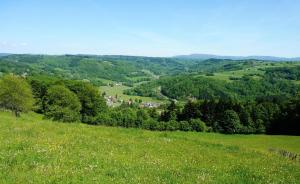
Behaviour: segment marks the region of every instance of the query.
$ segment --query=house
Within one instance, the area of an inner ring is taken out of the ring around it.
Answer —
[[[141,104],[140,107],[147,108],[156,108],[160,106],[160,104],[155,102],[145,102]]]
[[[117,103],[118,100],[114,97],[112,96],[105,96],[106,102],[106,103],[108,106],[112,106],[116,103]]]

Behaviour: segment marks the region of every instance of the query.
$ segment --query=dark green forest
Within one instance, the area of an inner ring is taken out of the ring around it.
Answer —
[[[254,100],[257,98],[265,98],[269,97],[276,96],[283,98],[287,98],[296,95],[299,91],[299,86],[292,81],[286,79],[276,75],[282,75],[284,74],[273,72],[269,72],[272,70],[268,70],[268,72],[259,79],[255,79],[246,76],[237,80],[236,78],[234,82],[226,82],[219,80],[208,78],[200,76],[190,75],[168,76],[152,82],[143,84],[136,87],[130,90],[126,91],[127,94],[133,94],[143,96],[155,96],[159,97],[159,95],[156,91],[156,87],[160,86],[162,94],[172,99],[178,99],[176,100],[185,99],[188,97],[193,97],[199,99],[210,99],[227,98],[231,98],[243,101],[248,100]]]

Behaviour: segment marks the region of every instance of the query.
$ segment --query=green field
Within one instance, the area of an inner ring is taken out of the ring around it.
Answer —
[[[117,95],[119,99],[121,99],[127,101],[130,99],[134,100],[136,99],[140,99],[144,102],[159,102],[163,103],[165,101],[149,97],[136,96],[123,94],[123,91],[132,88],[127,86],[121,85],[123,86],[118,86],[114,85],[113,87],[109,86],[100,86],[100,91],[103,92],[107,92],[105,93],[109,96],[113,96]]]
[[[247,69],[231,71],[227,71],[214,73],[214,75],[213,76],[199,75],[202,76],[219,80],[222,80],[231,81],[230,78],[231,77],[240,78],[246,75],[256,75],[256,76],[260,75],[264,73],[263,71],[259,70],[256,68],[247,68]]]
[[[153,132],[136,129],[115,128],[99,126],[90,126],[78,123],[68,124],[54,122],[43,120],[41,116],[33,113],[23,114],[21,118],[16,119],[10,112],[0,112],[0,183],[192,183],[300,183],[300,160],[291,160],[269,150],[270,148],[281,149],[300,154],[300,137],[292,136],[244,135],[226,135],[210,133],[182,132]]]

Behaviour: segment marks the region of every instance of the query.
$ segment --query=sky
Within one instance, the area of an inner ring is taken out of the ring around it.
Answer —
[[[300,0],[294,0],[158,0],[0,0],[0,53],[62,54],[112,54],[154,56],[169,56],[196,53],[239,56],[260,55],[291,57],[300,57]]]

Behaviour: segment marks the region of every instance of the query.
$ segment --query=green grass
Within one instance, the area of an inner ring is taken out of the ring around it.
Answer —
[[[213,76],[208,76],[203,74],[198,76],[202,76],[219,80],[224,80],[230,82],[230,77],[241,78],[246,75],[256,75],[256,78],[258,78],[258,76],[264,74],[264,71],[259,70],[258,67],[254,67],[252,68],[248,68],[240,70],[230,71],[219,72],[215,72]]]
[[[153,132],[135,129],[116,128],[97,126],[90,126],[78,123],[68,124],[54,122],[43,120],[41,116],[33,113],[23,115],[17,119],[7,112],[0,112],[0,183],[148,183],[256,183],[300,183],[300,163],[268,151],[269,148],[284,149],[296,153],[300,153],[300,137],[290,136],[244,135],[225,135],[209,133],[183,132]]]
[[[108,86],[100,86],[101,93],[102,92],[106,92],[107,95],[112,96],[118,95],[118,98],[123,100],[128,101],[130,99],[140,99],[144,102],[159,102],[163,103],[165,101],[149,97],[145,97],[139,96],[129,95],[123,94],[123,91],[127,89],[128,89],[132,88],[127,86],[121,85],[123,86],[116,86],[116,85],[112,87]]]

